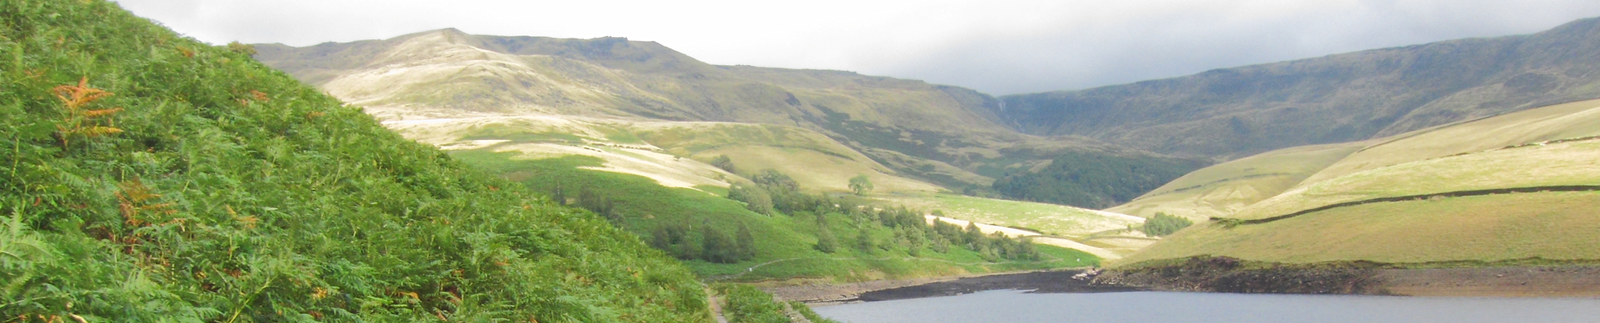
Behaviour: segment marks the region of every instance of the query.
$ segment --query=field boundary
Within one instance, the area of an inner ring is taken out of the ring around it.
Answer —
[[[1493,189],[1458,191],[1402,196],[1379,198],[1331,204],[1277,216],[1257,219],[1244,219],[1220,217],[1211,217],[1210,220],[1229,226],[1267,223],[1331,209],[1376,203],[1410,201],[1415,200],[1424,200],[1432,198],[1447,198],[1519,193],[1560,192],[1577,192],[1600,191],[1600,185],[1568,185],[1566,186],[1543,186]]]

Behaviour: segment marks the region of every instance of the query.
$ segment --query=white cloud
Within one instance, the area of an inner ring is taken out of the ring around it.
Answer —
[[[125,8],[207,42],[278,42],[301,46],[323,42],[386,38],[412,32],[451,27],[478,34],[590,38],[610,35],[656,41],[710,63],[847,70],[964,86],[998,94],[1081,88],[1187,74],[1211,69],[1466,37],[1480,37],[1537,32],[1577,18],[1600,15],[1600,2],[1589,0],[1243,0],[1047,1],[1029,0],[951,1],[858,1],[824,0],[797,2],[745,1],[503,1],[481,0],[436,1],[184,0],[119,0]]]

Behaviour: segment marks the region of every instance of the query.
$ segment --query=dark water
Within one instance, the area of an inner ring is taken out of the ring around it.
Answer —
[[[1409,322],[1600,322],[1600,299],[1466,298],[1283,295],[1137,292],[1086,294],[1030,294],[1013,290],[999,290],[956,296],[862,303],[814,307],[815,311],[823,316],[844,322],[859,323],[916,322],[988,322],[1003,323],[1043,322]]]

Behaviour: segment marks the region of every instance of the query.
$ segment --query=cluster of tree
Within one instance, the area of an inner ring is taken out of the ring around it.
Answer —
[[[622,214],[615,209],[616,203],[611,197],[603,195],[587,186],[580,188],[576,199],[575,206],[589,211],[601,216],[606,219],[614,225],[621,227],[623,219]],[[558,180],[552,188],[550,197],[553,202],[559,205],[567,205],[568,199],[565,194],[563,185]]]
[[[828,219],[829,214],[849,217],[855,235],[847,237],[849,246],[861,252],[904,248],[913,256],[919,256],[925,248],[941,253],[949,252],[953,245],[980,253],[986,260],[997,261],[1001,259],[1024,260],[1037,260],[1040,256],[1029,240],[1013,239],[1002,234],[986,235],[970,224],[966,229],[941,221],[929,224],[922,211],[910,209],[903,206],[879,208],[865,205],[855,197],[834,197],[824,194],[808,194],[801,192],[793,179],[777,171],[768,169],[752,176],[753,185],[736,185],[730,190],[729,198],[744,202],[754,210],[777,211],[793,216],[810,215],[815,217],[818,242],[814,249],[828,253],[836,252],[842,246]],[[872,236],[873,229],[882,227],[892,230],[894,234],[891,241],[879,241]]]
[[[1192,221],[1185,218],[1158,212],[1152,217],[1146,220],[1140,230],[1148,236],[1166,236],[1192,225]]]
[[[1130,200],[1187,173],[1204,166],[1204,162],[1182,159],[1142,156],[1126,157],[1106,154],[1068,151],[1054,158],[1051,164],[1038,172],[1025,171],[1008,174],[992,183],[992,188],[1007,198],[1069,205],[1088,208],[1101,208],[1110,207]]]
[[[655,248],[666,252],[679,259],[687,260],[694,259],[718,263],[732,263],[755,258],[756,250],[754,238],[748,226],[740,223],[735,234],[731,236],[726,232],[718,229],[709,223],[701,224],[701,230],[698,245],[688,233],[692,230],[688,225],[678,224],[667,224],[657,227],[652,233],[650,245]]]
[[[720,155],[714,158],[710,163],[712,165],[719,168],[724,170],[730,173],[737,173],[737,169],[732,162],[730,157],[726,155]]]

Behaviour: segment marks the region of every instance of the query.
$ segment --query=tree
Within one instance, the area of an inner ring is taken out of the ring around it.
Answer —
[[[737,251],[733,241],[728,237],[726,233],[716,229],[709,224],[702,225],[702,241],[701,256],[703,260],[716,263],[731,263],[737,261]]]
[[[754,212],[765,215],[771,215],[773,208],[773,202],[770,194],[765,190],[760,187],[739,184],[735,184],[730,187],[728,198],[746,203],[746,208]]]
[[[1147,220],[1140,230],[1148,236],[1165,236],[1176,232],[1193,224],[1193,222],[1185,218],[1180,217],[1159,212],[1154,216]]]
[[[857,196],[864,196],[869,191],[875,188],[866,174],[861,174],[849,179],[849,187]]]
[[[724,170],[730,173],[737,173],[736,167],[735,167],[730,158],[726,155],[720,155],[714,159],[709,163],[714,166]]]
[[[799,186],[797,182],[787,175],[773,169],[765,169],[753,176],[752,181],[775,193],[782,193],[795,192],[799,190]]]
[[[856,241],[856,248],[860,251],[866,253],[870,252],[876,245],[871,236],[870,230],[866,228],[862,228],[859,232]]]
[[[756,253],[753,235],[747,225],[741,222],[736,233],[735,240],[739,260],[753,259]]]
[[[817,236],[819,240],[815,246],[816,250],[826,253],[834,253],[837,248],[837,239],[826,225],[819,228]]]

